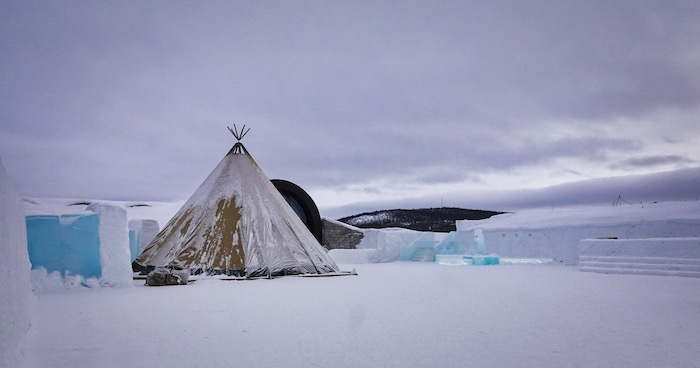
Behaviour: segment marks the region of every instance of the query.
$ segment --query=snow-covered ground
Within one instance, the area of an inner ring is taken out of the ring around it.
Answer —
[[[359,277],[304,278],[290,277],[268,280],[242,281],[200,280],[188,286],[144,287],[139,280],[134,288],[77,289],[40,295],[29,348],[36,367],[230,367],[234,366],[281,367],[700,367],[700,279],[668,277],[584,274],[571,267],[534,265],[480,267],[439,265],[432,263],[387,263],[340,267],[346,270],[356,266]]]

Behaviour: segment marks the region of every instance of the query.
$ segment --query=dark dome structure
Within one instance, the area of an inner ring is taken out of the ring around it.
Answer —
[[[280,179],[271,179],[272,183],[312,234],[321,244],[322,240],[322,226],[321,219],[318,208],[312,198],[299,186],[289,181]]]

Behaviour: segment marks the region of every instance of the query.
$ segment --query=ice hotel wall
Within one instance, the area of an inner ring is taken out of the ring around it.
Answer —
[[[700,237],[700,201],[687,201],[685,202],[667,202],[651,203],[618,207],[607,204],[553,208],[539,208],[522,210],[512,213],[494,216],[488,219],[475,221],[465,220],[457,221],[457,241],[470,247],[474,245],[474,231],[482,228],[485,239],[486,250],[504,257],[527,258],[551,258],[558,262],[569,265],[577,265],[579,255],[578,251],[579,241],[583,239],[608,238],[630,239],[674,237]]]
[[[87,215],[38,215],[26,217],[28,251],[30,260],[33,268],[43,267],[50,273],[56,271],[62,275],[67,274],[80,275],[86,278],[98,278],[102,276],[100,257],[99,217],[96,213]]]
[[[55,271],[62,275],[78,275],[86,279],[94,278],[99,279],[101,286],[130,286],[131,275],[129,243],[126,212],[122,207],[106,204],[95,203],[88,206],[86,213],[77,214],[47,215],[31,215],[26,217],[27,243],[32,269],[45,268],[49,273]]]

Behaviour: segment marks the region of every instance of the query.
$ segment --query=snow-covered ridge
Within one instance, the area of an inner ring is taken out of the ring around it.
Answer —
[[[352,225],[361,225],[371,223],[375,223],[381,221],[388,220],[392,217],[387,213],[383,212],[382,213],[361,215],[351,219],[349,222]]]
[[[363,229],[340,221],[325,217],[323,217],[322,220],[327,221],[336,225],[344,227],[352,230],[359,231],[363,231]]]

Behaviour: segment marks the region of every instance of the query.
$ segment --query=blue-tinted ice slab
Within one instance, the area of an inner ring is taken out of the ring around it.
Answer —
[[[27,243],[29,259],[34,272],[37,289],[41,289],[46,277],[55,273],[66,287],[99,285],[100,286],[132,286],[132,273],[129,258],[129,239],[126,210],[118,206],[94,202],[80,213],[58,214],[35,214],[26,216]]]
[[[472,256],[471,257],[471,264],[474,265],[498,265],[499,263],[499,258],[498,256],[490,255],[474,255]]]
[[[61,275],[68,274],[80,275],[86,278],[96,277],[98,278],[102,275],[100,255],[99,218],[97,214],[88,214],[86,215],[39,215],[26,217],[28,252],[30,261],[33,269],[44,267],[49,273],[57,270]]]
[[[435,262],[444,265],[496,265],[500,264],[500,257],[493,255],[448,255],[443,254],[441,255],[435,255],[436,259]]]
[[[434,256],[435,252],[435,246],[438,242],[435,238],[435,234],[431,232],[425,232],[418,237],[410,246],[401,249],[399,256],[399,260],[404,261],[429,261],[431,262],[435,260]]]
[[[463,265],[467,264],[463,255],[459,254],[458,255],[452,254],[437,254],[435,257],[435,262],[439,264],[446,265]]]
[[[130,259],[132,262],[136,259],[139,254],[138,244],[139,242],[139,238],[137,234],[136,230],[134,230],[130,229],[128,234],[129,236],[129,241]]]
[[[136,259],[142,250],[146,247],[159,231],[159,225],[156,220],[146,219],[137,219],[128,221],[129,235],[129,244],[130,258],[132,262]]]
[[[551,258],[501,258],[500,261],[501,264],[549,264],[554,263],[554,260]]]

